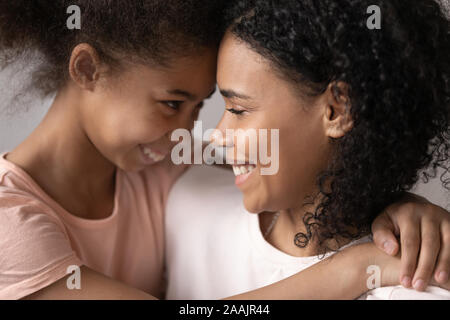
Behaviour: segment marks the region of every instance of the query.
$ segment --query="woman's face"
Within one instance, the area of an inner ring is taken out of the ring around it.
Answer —
[[[279,129],[279,171],[273,175],[261,175],[259,170],[264,167],[258,159],[255,168],[246,179],[241,177],[236,178],[236,183],[243,193],[245,206],[248,211],[255,213],[295,208],[302,204],[305,196],[310,195],[314,190],[316,179],[321,170],[326,168],[330,150],[325,118],[327,114],[327,99],[325,95],[312,98],[301,98],[293,85],[277,76],[269,62],[228,32],[220,46],[218,62],[218,85],[224,98],[227,108],[217,128],[222,132],[222,141],[215,135],[215,143],[228,146],[227,158],[236,160],[244,157],[248,163],[250,158],[248,147],[243,155],[237,153],[236,138],[230,143],[225,137],[225,129]],[[270,143],[267,150],[271,150]]]
[[[105,85],[96,85],[95,89],[84,95],[85,102],[82,109],[82,123],[87,136],[92,143],[103,156],[123,170],[132,171],[140,170],[147,166],[157,163],[170,156],[170,152],[175,142],[171,142],[171,133],[176,129],[180,128],[191,129],[196,119],[205,99],[212,95],[216,85],[217,50],[210,49],[196,56],[177,59],[171,63],[169,67],[151,67],[140,65],[129,66],[117,79],[105,78]]]

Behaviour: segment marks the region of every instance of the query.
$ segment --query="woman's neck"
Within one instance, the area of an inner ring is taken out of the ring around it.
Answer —
[[[316,206],[304,206],[294,209],[282,210],[273,229],[266,240],[272,245],[281,251],[292,256],[301,257],[315,256],[323,253],[322,249],[318,242],[316,237],[314,237],[302,248],[296,245],[294,240],[297,234],[302,233],[307,235],[307,229],[304,222],[304,218],[306,214],[314,212]],[[338,243],[336,240],[328,240],[325,245],[334,250],[350,242],[350,240],[341,238]],[[266,221],[266,226],[270,215],[266,215],[266,217],[262,216],[260,218]],[[310,230],[314,233],[314,229]]]
[[[98,208],[103,207],[106,212],[111,204],[105,206],[94,203],[94,199],[111,200],[114,196],[115,166],[104,157],[100,153],[89,139],[84,130],[79,115],[81,99],[77,94],[76,89],[67,88],[58,94],[44,119],[28,138],[10,153],[6,159],[23,168],[45,191],[68,211],[77,216],[89,219],[103,218],[108,212],[99,213]]]

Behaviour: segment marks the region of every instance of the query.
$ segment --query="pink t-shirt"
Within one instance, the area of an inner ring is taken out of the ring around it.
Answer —
[[[185,166],[170,166],[165,163],[155,165],[137,173],[128,173],[117,169],[114,208],[112,215],[103,220],[87,220],[72,215],[46,194],[32,178],[22,169],[5,159],[5,154],[1,154],[0,162],[0,299],[19,299],[45,288],[65,276],[69,266],[84,265],[96,271],[160,298],[164,289],[163,273],[164,267],[164,209],[169,190],[176,179],[184,172]]]

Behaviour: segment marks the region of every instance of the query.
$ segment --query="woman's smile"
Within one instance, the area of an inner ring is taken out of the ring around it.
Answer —
[[[236,177],[235,182],[236,186],[240,186],[244,184],[250,177],[254,171],[255,171],[256,167],[255,165],[234,165],[233,168],[234,173]]]

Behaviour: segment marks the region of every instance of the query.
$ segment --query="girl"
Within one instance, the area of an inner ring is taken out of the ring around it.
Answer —
[[[221,15],[222,1],[166,0],[141,1],[139,5],[122,1],[39,1],[4,2],[0,3],[0,51],[5,65],[20,54],[29,50],[38,50],[44,55],[44,63],[33,76],[34,83],[45,93],[56,93],[56,97],[44,120],[21,145],[0,157],[0,245],[2,256],[0,263],[0,297],[9,299],[70,298],[94,299],[143,298],[161,297],[164,249],[163,236],[163,211],[169,188],[185,168],[173,166],[168,156],[172,147],[171,132],[179,128],[191,128],[205,99],[210,96],[215,87],[217,48],[221,33],[216,17]],[[82,8],[81,30],[68,30],[66,23],[66,9],[75,4]],[[76,266],[81,266],[82,289],[68,290],[64,276]],[[343,275],[342,281],[352,291],[362,291],[363,282],[360,276],[348,277]],[[312,280],[326,281],[327,266],[320,266],[305,276]],[[360,254],[356,249],[339,256],[336,261],[348,266]],[[300,287],[293,281],[293,298],[310,291],[308,285]],[[379,254],[380,264],[395,266],[387,255]],[[434,208],[436,217],[440,216],[439,210]],[[388,284],[393,279],[384,279]],[[434,259],[427,259],[433,265]]]

